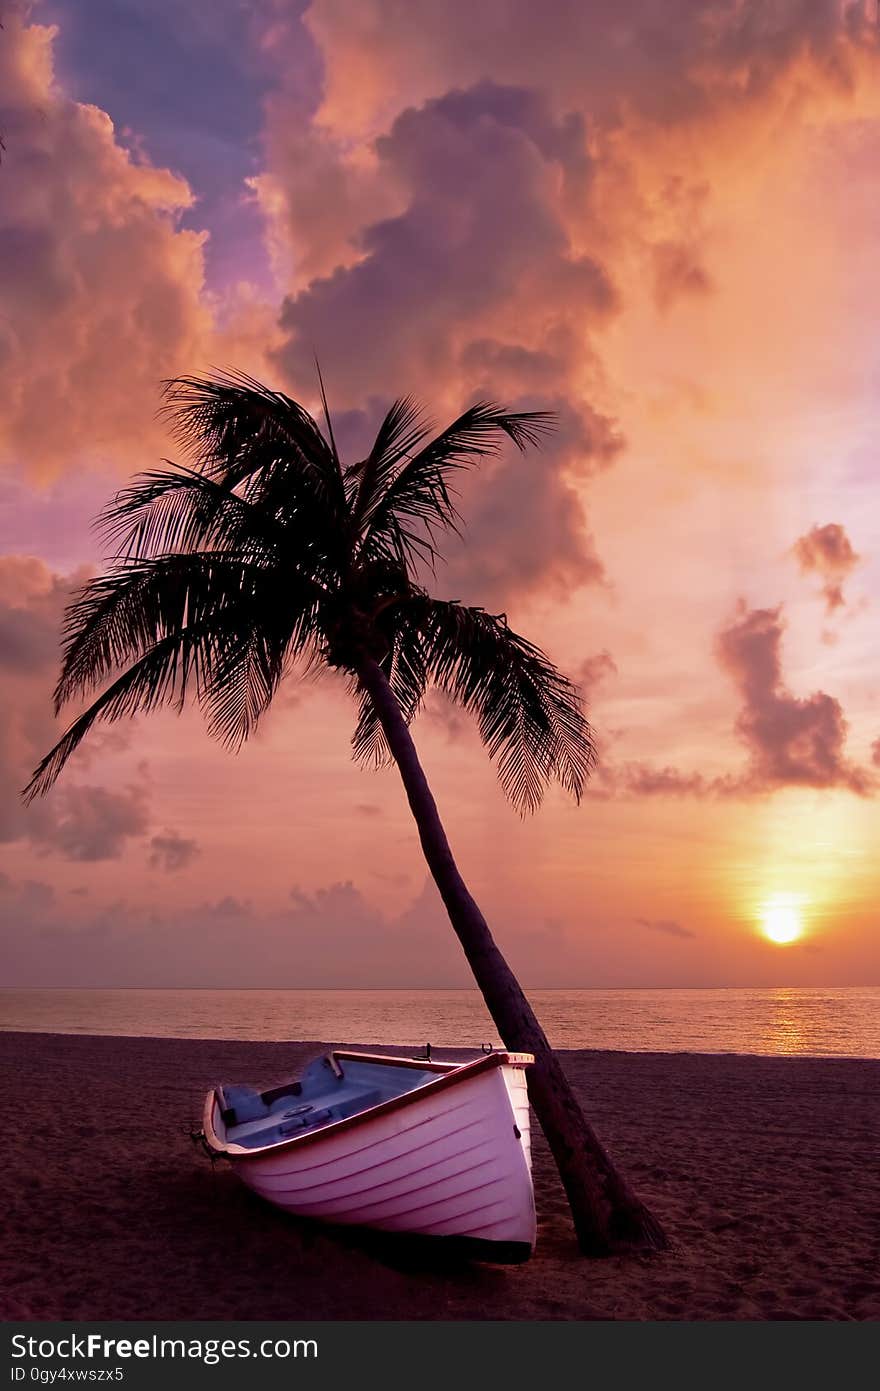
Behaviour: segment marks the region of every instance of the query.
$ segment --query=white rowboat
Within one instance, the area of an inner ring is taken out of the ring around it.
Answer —
[[[287,1212],[323,1221],[449,1239],[462,1249],[489,1260],[516,1261],[527,1260],[535,1244],[536,1226],[530,1151],[530,1121],[524,1068],[534,1061],[531,1054],[493,1052],[464,1063],[402,1058],[335,1050],[311,1063],[299,1079],[263,1092],[248,1086],[217,1086],[206,1098],[202,1139],[210,1154],[227,1158],[248,1188]]]

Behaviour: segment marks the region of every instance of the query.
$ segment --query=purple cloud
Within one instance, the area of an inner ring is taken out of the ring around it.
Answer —
[[[781,667],[781,647],[784,628],[780,605],[772,609],[749,609],[742,603],[734,621],[719,634],[717,649],[720,662],[733,680],[743,700],[735,729],[751,754],[750,783],[758,789],[795,784],[816,787],[843,787],[864,796],[874,787],[870,774],[849,762],[845,755],[847,724],[839,700],[821,691],[804,698],[796,697],[786,686]]]
[[[750,609],[741,601],[735,618],[720,632],[715,646],[718,660],[733,682],[741,701],[734,728],[749,752],[749,765],[740,773],[712,776],[667,765],[658,768],[644,761],[617,764],[601,759],[588,794],[599,799],[622,795],[670,797],[743,797],[762,794],[786,786],[841,787],[863,797],[875,793],[878,780],[871,770],[852,763],[845,754],[848,725],[839,701],[821,690],[802,699],[788,690],[782,668],[782,641],[784,630],[781,605],[771,609]],[[872,763],[880,768],[880,739],[872,747]]]
[[[177,831],[167,829],[162,833],[154,835],[150,841],[149,865],[167,872],[176,872],[189,866],[200,853],[200,847],[197,840],[181,836]]]
[[[149,821],[148,806],[144,788],[135,786],[122,791],[116,791],[100,786],[74,784],[62,787],[48,809],[49,814],[39,819],[31,832],[31,838],[40,850],[60,854],[70,860],[92,862],[118,858],[124,852],[130,839],[139,838],[146,833]]]
[[[562,591],[603,580],[602,566],[590,536],[577,480],[610,464],[623,446],[615,423],[586,398],[582,385],[585,337],[617,312],[617,294],[603,265],[571,244],[563,209],[565,198],[589,186],[591,167],[580,117],[556,118],[543,97],[484,81],[466,91],[453,91],[401,114],[376,144],[379,170],[396,190],[401,210],[360,230],[357,259],[315,279],[284,302],[280,318],[284,341],[274,358],[295,386],[312,388],[315,350],[329,367],[328,384],[346,443],[364,442],[390,392],[413,392],[447,417],[478,396],[491,396],[519,409],[538,405],[556,410],[559,427],[540,454],[528,459],[506,455],[462,480],[462,509],[468,520],[465,547],[451,549],[444,581],[453,596],[493,604],[546,585]],[[353,341],[369,346],[367,351],[351,351]]]
[[[843,584],[846,578],[859,563],[860,558],[853,548],[844,528],[835,522],[822,526],[816,525],[796,542],[792,550],[803,574],[816,574],[821,579],[821,591],[825,599],[827,612],[831,614],[846,603],[843,591]]]

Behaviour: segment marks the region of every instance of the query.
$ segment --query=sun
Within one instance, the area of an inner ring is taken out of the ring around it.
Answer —
[[[787,945],[802,937],[804,928],[799,899],[792,895],[778,894],[764,902],[761,906],[759,915],[763,934],[772,942],[779,945]]]

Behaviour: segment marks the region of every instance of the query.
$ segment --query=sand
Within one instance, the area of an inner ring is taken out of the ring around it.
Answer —
[[[880,1319],[880,1062],[678,1054],[562,1053],[565,1068],[609,1148],[667,1226],[672,1245],[667,1254],[588,1261],[578,1257],[550,1154],[538,1135],[534,1155],[539,1234],[536,1256],[523,1267],[504,1267],[444,1261],[375,1235],[314,1226],[280,1214],[248,1193],[224,1164],[213,1168],[190,1142],[204,1093],[216,1079],[277,1082],[327,1046],[0,1033],[5,1165],[0,1262],[0,1313],[7,1319],[345,1318],[366,1319]]]

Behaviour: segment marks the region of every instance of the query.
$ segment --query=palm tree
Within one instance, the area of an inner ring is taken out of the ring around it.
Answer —
[[[578,799],[593,761],[592,741],[577,690],[540,650],[510,629],[504,616],[431,597],[418,578],[432,569],[438,533],[459,528],[451,490],[458,471],[495,453],[506,437],[521,450],[537,443],[552,421],[544,412],[513,412],[479,401],[433,439],[411,399],[398,400],[387,412],[368,457],[345,468],[339,458],[321,383],[326,434],[302,405],[242,374],[178,378],[165,384],[165,412],[190,463],[141,474],[111,502],[100,521],[115,550],[111,567],[80,590],[67,611],[56,709],[110,681],[38,766],[24,795],[45,794],[93,724],[184,702],[192,695],[205,712],[210,732],[235,749],[253,730],[286,673],[302,674],[322,664],[345,673],[360,709],[352,746],[358,760],[397,763],[431,874],[505,1046],[536,1055],[529,1076],[530,1097],[559,1167],[582,1250],[600,1255],[627,1245],[658,1248],[666,1244],[661,1228],[618,1173],[579,1107],[564,1073],[456,864],[409,729],[430,684],[472,713],[507,796],[520,811],[533,811],[553,778]]]

